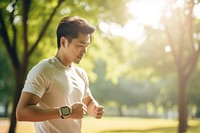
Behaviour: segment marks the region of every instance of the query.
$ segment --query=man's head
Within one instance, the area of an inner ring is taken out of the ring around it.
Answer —
[[[72,17],[73,16],[67,16],[69,17],[64,17],[60,22],[57,29],[57,45],[59,49],[60,47],[60,41],[61,37],[63,37],[67,38],[69,44],[71,43],[72,39],[77,38],[78,38],[79,33],[88,34],[92,35],[91,34],[95,31],[95,28],[88,23],[87,21],[82,18],[80,18],[76,16]]]

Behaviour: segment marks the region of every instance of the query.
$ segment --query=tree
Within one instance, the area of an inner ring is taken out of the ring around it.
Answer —
[[[4,43],[3,43],[6,48],[7,52],[9,55],[13,67],[15,79],[15,94],[13,104],[13,108],[11,116],[11,122],[9,132],[11,133],[15,132],[16,123],[16,119],[15,114],[16,108],[26,76],[28,68],[29,61],[31,56],[35,50],[44,35],[45,32],[58,8],[64,0],[59,0],[49,16],[48,20],[45,23],[41,29],[41,30],[36,41],[32,44],[30,44],[30,33],[28,25],[29,17],[29,13],[31,6],[32,1],[31,0],[15,1],[14,0],[7,6],[8,3],[6,2],[3,3],[7,8],[8,11],[5,10],[6,8],[2,9],[1,7],[0,12],[0,34]],[[18,25],[15,22],[18,16],[17,12],[21,13],[21,18],[22,24]],[[18,34],[20,34],[20,32],[22,32],[22,34],[23,42],[19,41]],[[23,43],[23,48],[20,56],[19,43]],[[22,27],[21,31],[19,31],[19,27]]]
[[[169,17],[164,16],[162,21],[164,26],[164,30],[166,34],[168,44],[171,49],[171,52],[173,57],[177,72],[178,82],[178,103],[179,121],[179,125],[178,132],[181,133],[186,132],[187,128],[187,103],[186,90],[187,84],[192,73],[193,72],[198,61],[199,56],[200,52],[200,42],[199,38],[195,37],[194,35],[199,33],[199,28],[194,28],[199,26],[198,25],[198,21],[193,16],[193,9],[195,4],[194,1],[186,1],[183,7],[178,7],[174,8],[170,7],[167,7],[164,13],[165,14],[171,12],[171,16]],[[172,1],[171,6],[172,4],[177,1]]]
[[[199,33],[200,31],[199,26],[200,22],[197,17],[196,18],[194,12],[194,8],[200,1],[188,1],[170,0],[165,3],[165,8],[162,12],[163,15],[161,19],[161,28],[154,29],[154,28],[146,26],[145,28],[147,35],[144,47],[148,47],[148,51],[144,51],[143,47],[141,47],[144,53],[148,56],[143,64],[147,68],[151,70],[151,66],[154,67],[152,73],[160,75],[166,75],[170,76],[171,72],[176,72],[177,76],[177,96],[179,117],[179,121],[178,132],[182,133],[186,131],[187,127],[187,96],[186,90],[189,80],[197,65],[200,52],[200,42]],[[166,72],[162,71],[159,67],[163,67]],[[144,60],[141,54],[140,61]],[[150,45],[145,45],[147,42]],[[152,54],[147,54],[144,52],[150,53]],[[151,61],[153,63],[148,63]],[[166,55],[172,56],[170,57]]]

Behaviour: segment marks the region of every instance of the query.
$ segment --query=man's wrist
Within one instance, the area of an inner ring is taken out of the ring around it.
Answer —
[[[61,106],[59,109],[59,113],[61,118],[64,119],[69,118],[69,117],[72,113],[72,108],[69,106]]]

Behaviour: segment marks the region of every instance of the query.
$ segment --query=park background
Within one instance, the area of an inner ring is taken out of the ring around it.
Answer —
[[[199,61],[200,45],[200,0],[102,0],[9,0],[0,0],[0,117],[0,131],[5,132],[14,133],[17,125],[17,127],[22,126],[23,130],[17,128],[17,132],[24,132],[27,123],[22,123],[16,122],[15,111],[18,100],[28,71],[37,63],[42,59],[54,56],[57,50],[56,43],[56,27],[62,17],[70,15],[75,15],[80,16],[86,19],[96,27],[96,31],[94,35],[94,39],[88,50],[87,54],[80,65],[87,71],[90,81],[90,87],[94,96],[101,104],[105,106],[105,117],[101,120],[96,120],[92,121],[90,117],[85,117],[85,125],[83,125],[83,131],[88,132],[144,132],[160,133],[175,132],[181,133],[185,132],[192,133],[196,133],[200,132],[200,119],[200,86],[199,82],[200,76],[200,65]],[[148,127],[154,123],[153,127]],[[28,130],[33,129],[28,126]],[[95,128],[100,130],[93,131]]]

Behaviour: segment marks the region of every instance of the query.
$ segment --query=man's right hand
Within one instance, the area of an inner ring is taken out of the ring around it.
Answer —
[[[72,113],[69,118],[76,119],[80,119],[84,117],[85,114],[86,116],[87,111],[87,107],[84,103],[78,102],[76,103],[71,106],[72,110]]]

